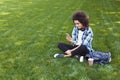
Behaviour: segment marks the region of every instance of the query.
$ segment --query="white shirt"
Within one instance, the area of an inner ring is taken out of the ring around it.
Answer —
[[[78,35],[78,39],[76,45],[81,45],[82,43],[82,38],[84,31],[79,30]]]

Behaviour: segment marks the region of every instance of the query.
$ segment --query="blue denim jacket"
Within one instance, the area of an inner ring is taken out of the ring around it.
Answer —
[[[82,44],[86,46],[90,52],[93,51],[92,47],[93,33],[91,28],[90,27],[86,27],[83,34],[82,39]],[[74,44],[75,46],[78,40],[78,35],[79,29],[75,26],[73,29],[72,34],[72,38],[74,42]]]

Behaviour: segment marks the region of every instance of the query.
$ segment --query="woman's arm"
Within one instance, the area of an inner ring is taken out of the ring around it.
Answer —
[[[79,48],[81,45],[78,45],[78,46],[72,49],[71,48],[71,52]]]
[[[70,42],[70,43],[74,43],[73,39],[69,36],[66,36],[66,40]]]
[[[72,43],[73,44],[77,43],[76,42],[75,39],[76,41],[76,27],[74,27],[72,31],[72,37],[69,35],[70,36],[66,36],[66,40]]]

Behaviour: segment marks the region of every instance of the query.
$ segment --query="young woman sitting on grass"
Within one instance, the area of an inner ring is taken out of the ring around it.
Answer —
[[[93,33],[91,27],[89,25],[89,19],[87,15],[83,12],[75,12],[77,13],[73,14],[72,21],[73,19],[73,22],[75,25],[72,32],[72,37],[68,35],[66,36],[66,40],[70,42],[71,43],[73,44],[60,43],[58,44],[58,48],[64,52],[64,54],[58,54],[58,53],[53,56],[56,58],[61,58],[66,57],[77,56],[75,55],[80,56],[84,56],[90,52],[92,51],[92,47]]]

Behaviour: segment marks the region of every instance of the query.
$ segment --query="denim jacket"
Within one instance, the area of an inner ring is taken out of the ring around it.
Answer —
[[[91,53],[93,51],[92,47],[93,33],[91,28],[90,27],[86,27],[84,30],[84,32],[82,36],[82,45],[85,45],[88,49]],[[78,40],[78,35],[79,29],[75,26],[73,29],[72,34],[72,38],[74,42],[74,44],[75,46]]]
[[[112,62],[111,61],[111,53],[109,52],[104,52],[98,51],[95,51],[91,52],[85,56],[87,58],[85,59],[92,58],[94,59],[94,63],[101,64],[101,65],[104,64]]]

